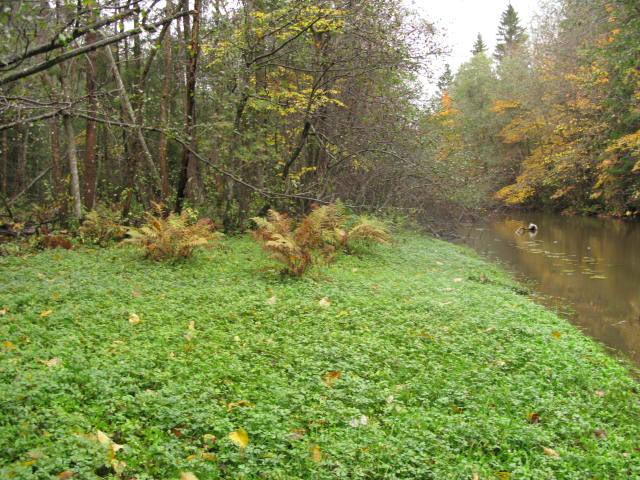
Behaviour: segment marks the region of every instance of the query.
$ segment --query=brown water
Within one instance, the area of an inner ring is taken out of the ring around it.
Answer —
[[[464,228],[464,242],[488,258],[502,262],[519,276],[530,279],[533,287],[541,296],[542,302],[566,313],[569,319],[587,333],[613,349],[622,352],[640,366],[640,223],[626,222],[615,220],[578,217],[568,217],[551,214],[529,213],[517,213],[507,217],[493,218],[480,225]],[[539,228],[537,234],[516,234],[517,227],[534,222]]]

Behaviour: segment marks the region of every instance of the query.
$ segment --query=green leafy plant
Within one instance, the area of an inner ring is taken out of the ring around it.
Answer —
[[[120,224],[120,213],[103,206],[99,206],[94,210],[88,212],[82,224],[79,229],[82,241],[88,243],[104,246],[114,241],[120,240],[124,238],[127,232],[126,228]]]
[[[146,222],[143,226],[137,229],[130,229],[128,233],[129,237],[125,242],[139,245],[143,249],[146,257],[159,261],[168,260],[176,260],[190,257],[197,248],[207,245],[218,237],[211,222],[206,220],[195,221],[190,212],[186,210],[179,214],[170,213],[167,217],[163,216],[161,205],[154,205],[154,211],[145,214]]]

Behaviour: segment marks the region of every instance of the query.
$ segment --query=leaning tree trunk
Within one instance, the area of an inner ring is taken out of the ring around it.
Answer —
[[[137,119],[116,62],[110,47],[105,48],[107,59],[110,65],[111,72],[115,80],[128,122],[132,123],[132,128],[135,134],[135,139],[142,151],[155,185],[159,187],[159,175],[154,161],[143,134],[141,126],[137,124]]]

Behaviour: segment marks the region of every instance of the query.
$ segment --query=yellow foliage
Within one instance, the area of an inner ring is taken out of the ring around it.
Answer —
[[[147,223],[138,229],[131,229],[128,233],[130,237],[126,242],[142,246],[146,256],[155,260],[171,260],[190,257],[197,247],[206,245],[218,236],[213,230],[213,226],[210,220],[205,219],[194,222],[190,212],[186,209],[179,215],[172,213],[164,218],[161,205],[154,204],[154,212],[146,214]]]
[[[502,113],[519,108],[521,107],[521,103],[517,101],[505,100],[495,100],[491,106],[490,111],[494,113]]]

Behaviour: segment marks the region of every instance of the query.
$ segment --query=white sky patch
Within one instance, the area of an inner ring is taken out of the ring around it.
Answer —
[[[539,0],[483,0],[406,0],[406,4],[411,8],[417,10],[422,16],[435,23],[437,28],[444,30],[445,41],[450,50],[450,55],[439,60],[435,66],[438,70],[434,76],[435,82],[440,74],[445,63],[449,63],[454,74],[460,65],[470,58],[472,47],[478,33],[480,33],[489,49],[488,53],[492,56],[496,43],[496,37],[501,15],[510,2],[518,13],[521,24],[529,30],[532,19],[539,5]]]

